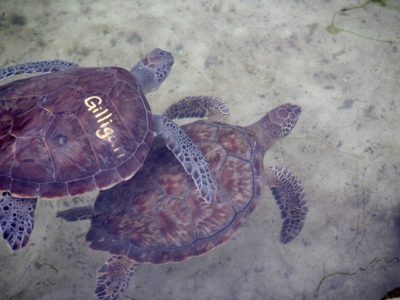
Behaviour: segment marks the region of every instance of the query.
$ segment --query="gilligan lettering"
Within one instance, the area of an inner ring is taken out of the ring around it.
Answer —
[[[84,98],[84,103],[88,110],[88,111],[92,113],[99,124],[99,127],[95,134],[98,138],[111,144],[111,146],[114,152],[118,152],[121,150],[119,146],[118,148],[116,145],[117,140],[114,134],[114,130],[109,126],[112,122],[112,114],[107,108],[103,108],[101,105],[104,101],[98,96],[91,96],[85,99]],[[117,158],[121,158],[121,157],[125,156],[125,153],[118,153]]]

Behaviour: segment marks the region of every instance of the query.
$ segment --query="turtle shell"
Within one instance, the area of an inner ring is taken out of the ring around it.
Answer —
[[[217,184],[218,192],[216,201],[210,205],[203,202],[197,192],[194,183],[164,144],[163,140],[157,136],[142,169],[131,179],[109,190],[101,192],[95,203],[90,229],[86,239],[91,242],[91,248],[97,250],[105,250],[117,255],[125,255],[137,262],[163,263],[173,261],[181,261],[190,257],[203,254],[226,241],[235,231],[248,213],[253,210],[261,188],[261,177],[260,170],[263,170],[263,161],[261,153],[254,148],[255,140],[246,129],[225,124],[200,121],[182,127],[205,155]]]
[[[55,72],[12,82],[0,87],[0,191],[9,191],[14,197],[38,197],[51,198],[77,194],[98,189],[107,189],[133,176],[142,165],[154,136],[154,127],[150,108],[135,78],[125,69],[114,67],[105,68],[76,68],[61,72]]]

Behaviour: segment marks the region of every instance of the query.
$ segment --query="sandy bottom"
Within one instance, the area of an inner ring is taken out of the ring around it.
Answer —
[[[302,179],[309,204],[309,212],[302,234],[290,244],[283,245],[279,243],[280,214],[268,189],[263,194],[255,211],[227,244],[206,255],[178,264],[142,266],[135,275],[122,299],[211,299],[379,299],[389,290],[400,285],[400,108],[399,104],[400,80],[400,3],[396,1],[381,1],[385,6],[374,3],[346,8],[348,1],[276,1],[271,5],[248,1],[176,1],[172,4],[149,1],[69,1],[69,6],[60,1],[22,1],[3,0],[0,5],[0,67],[23,62],[57,58],[74,61],[83,66],[119,65],[129,68],[144,54],[157,46],[174,52],[176,60],[173,70],[160,90],[148,97],[154,112],[160,113],[170,104],[188,95],[213,95],[221,97],[231,108],[230,124],[248,125],[279,104],[291,102],[302,106],[303,112],[300,121],[291,135],[274,146],[265,158],[265,165],[286,165]],[[41,201],[37,207],[35,228],[29,247],[13,255],[0,240],[0,298],[14,300],[49,299],[92,299],[96,269],[108,258],[108,254],[90,250],[84,238],[89,222],[67,223],[54,217],[59,209],[94,202],[95,194],[49,203]]]

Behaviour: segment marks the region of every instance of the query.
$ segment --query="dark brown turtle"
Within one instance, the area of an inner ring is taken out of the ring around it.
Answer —
[[[280,209],[283,222],[280,239],[284,244],[295,238],[302,228],[307,212],[306,200],[300,180],[283,167],[263,167],[264,154],[277,140],[289,134],[297,121],[301,110],[299,106],[286,104],[273,109],[257,122],[247,127],[242,127],[207,121],[199,121],[182,127],[205,155],[217,184],[217,200],[211,204],[201,203],[194,184],[170,153],[166,151],[165,144],[161,139],[157,139],[153,144],[145,164],[135,177],[111,189],[101,192],[93,207],[79,207],[59,212],[58,216],[69,221],[91,219],[91,226],[86,238],[92,249],[109,251],[113,256],[97,271],[97,284],[95,293],[99,299],[115,299],[125,290],[129,278],[141,263],[162,263],[182,261],[191,257],[203,254],[228,240],[254,208],[260,196],[261,189],[265,185],[269,186]]]
[[[36,198],[40,197],[50,199],[65,196],[72,196],[97,189],[104,190],[132,177],[142,165],[148,153],[155,134],[160,134],[166,141],[168,147],[182,164],[187,173],[191,175],[203,199],[210,203],[215,197],[215,186],[203,155],[182,130],[170,119],[175,118],[223,114],[227,113],[226,108],[218,99],[211,97],[188,97],[171,106],[163,115],[153,115],[144,94],[156,90],[167,76],[173,63],[173,57],[170,53],[160,49],[154,49],[133,67],[131,71],[116,67],[80,68],[74,64],[62,61],[45,61],[14,66],[0,70],[0,80],[9,76],[23,73],[40,72],[49,73],[16,81],[0,86],[0,193],[0,226],[4,238],[12,249],[16,250],[26,245],[32,230]]]

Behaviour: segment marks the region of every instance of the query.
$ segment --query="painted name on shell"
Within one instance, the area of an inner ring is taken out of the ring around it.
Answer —
[[[125,153],[121,153],[121,148],[117,144],[117,139],[111,126],[113,121],[112,117],[113,115],[108,108],[103,108],[101,105],[103,102],[102,98],[98,96],[91,96],[85,99],[84,98],[84,103],[87,108],[89,112],[91,112],[99,126],[95,133],[98,138],[109,143],[111,146],[113,151],[117,153],[117,158],[120,158],[126,155]]]

